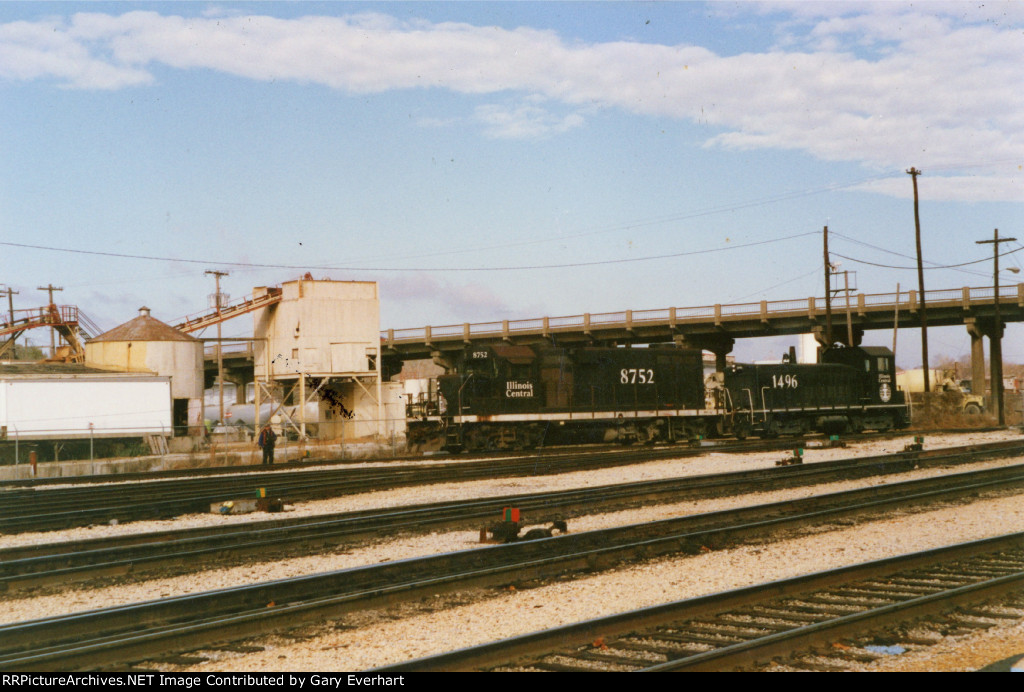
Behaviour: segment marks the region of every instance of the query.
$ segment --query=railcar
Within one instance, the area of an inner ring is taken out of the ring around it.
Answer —
[[[469,347],[454,361],[454,371],[438,378],[437,415],[423,415],[409,421],[408,434],[411,448],[482,449],[529,449],[539,445],[605,441],[636,442],[675,441],[722,433],[725,414],[723,390],[705,387],[702,352],[671,347],[629,348],[568,348],[499,345]]]
[[[822,363],[813,365],[788,362],[777,364],[735,364],[726,369],[724,381],[733,414],[732,433],[741,438],[754,434],[766,437],[815,431],[824,433],[859,432],[867,429],[884,430],[906,427],[909,423],[909,411],[905,393],[896,389],[894,356],[889,349],[880,347],[833,348],[822,353]]]

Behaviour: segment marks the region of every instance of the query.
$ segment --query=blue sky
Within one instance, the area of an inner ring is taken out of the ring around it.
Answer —
[[[912,190],[906,168],[919,167],[924,256],[935,267],[991,257],[990,248],[974,244],[994,231],[1024,239],[1024,94],[1019,80],[1024,53],[1024,4],[988,3],[454,3],[66,3],[4,2],[0,12],[0,282],[17,290],[16,309],[45,304],[41,284],[63,286],[57,302],[77,305],[108,329],[133,317],[144,303],[166,322],[205,309],[214,285],[206,269],[228,270],[222,286],[233,298],[302,275],[381,282],[382,329],[610,311],[804,298],[823,293],[821,228],[829,225],[834,259],[855,272],[859,292],[883,293],[917,286],[915,259]],[[927,289],[991,285],[991,261],[959,269],[928,269]],[[930,330],[930,353],[957,357],[970,352],[965,329]],[[777,356],[779,340],[756,340],[736,348],[742,359]],[[900,365],[921,363],[916,334],[900,335]],[[1003,349],[1008,360],[1024,362],[1021,331],[1014,326]],[[243,318],[227,323],[225,334],[246,335],[252,322]],[[867,340],[891,345],[891,333],[875,333]]]

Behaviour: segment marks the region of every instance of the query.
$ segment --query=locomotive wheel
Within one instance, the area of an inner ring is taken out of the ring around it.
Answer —
[[[659,440],[661,432],[657,424],[652,422],[645,425],[640,426],[637,431],[637,441],[641,444],[654,444]]]
[[[523,432],[523,438],[524,448],[528,450],[536,449],[543,441],[545,434],[545,429],[537,424],[536,426],[532,426]]]
[[[735,419],[733,426],[733,435],[739,440],[745,440],[750,435],[751,429],[749,420],[742,418]]]
[[[464,437],[464,442],[467,449],[475,452],[487,450],[489,440],[486,431],[475,428],[465,430]]]

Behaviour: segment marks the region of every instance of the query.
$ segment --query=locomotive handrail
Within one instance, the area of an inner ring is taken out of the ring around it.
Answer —
[[[385,330],[379,335],[385,344],[429,342],[433,339],[488,338],[507,336],[511,333],[564,331],[582,328],[586,333],[593,327],[605,328],[624,327],[629,330],[637,323],[669,322],[678,323],[689,321],[739,319],[760,315],[763,319],[778,316],[824,312],[826,303],[825,297],[812,297],[801,300],[779,300],[640,310],[632,310],[525,319],[455,324]],[[902,311],[916,312],[920,303],[917,290],[873,294],[851,293],[849,299],[851,309],[855,308],[862,313],[869,308],[873,311],[898,308]],[[973,303],[990,304],[994,301],[995,287],[964,287],[957,289],[934,289],[925,292],[925,303],[948,306],[963,304],[966,310]],[[1000,285],[999,302],[1015,300],[1019,306],[1024,306],[1024,283]],[[845,309],[847,296],[841,292],[832,299],[833,310]]]

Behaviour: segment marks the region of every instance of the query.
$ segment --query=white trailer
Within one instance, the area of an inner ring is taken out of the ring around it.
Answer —
[[[172,432],[172,403],[170,377],[110,374],[68,375],[0,375],[0,439],[16,440],[74,439],[140,437],[151,435],[171,436]]]

